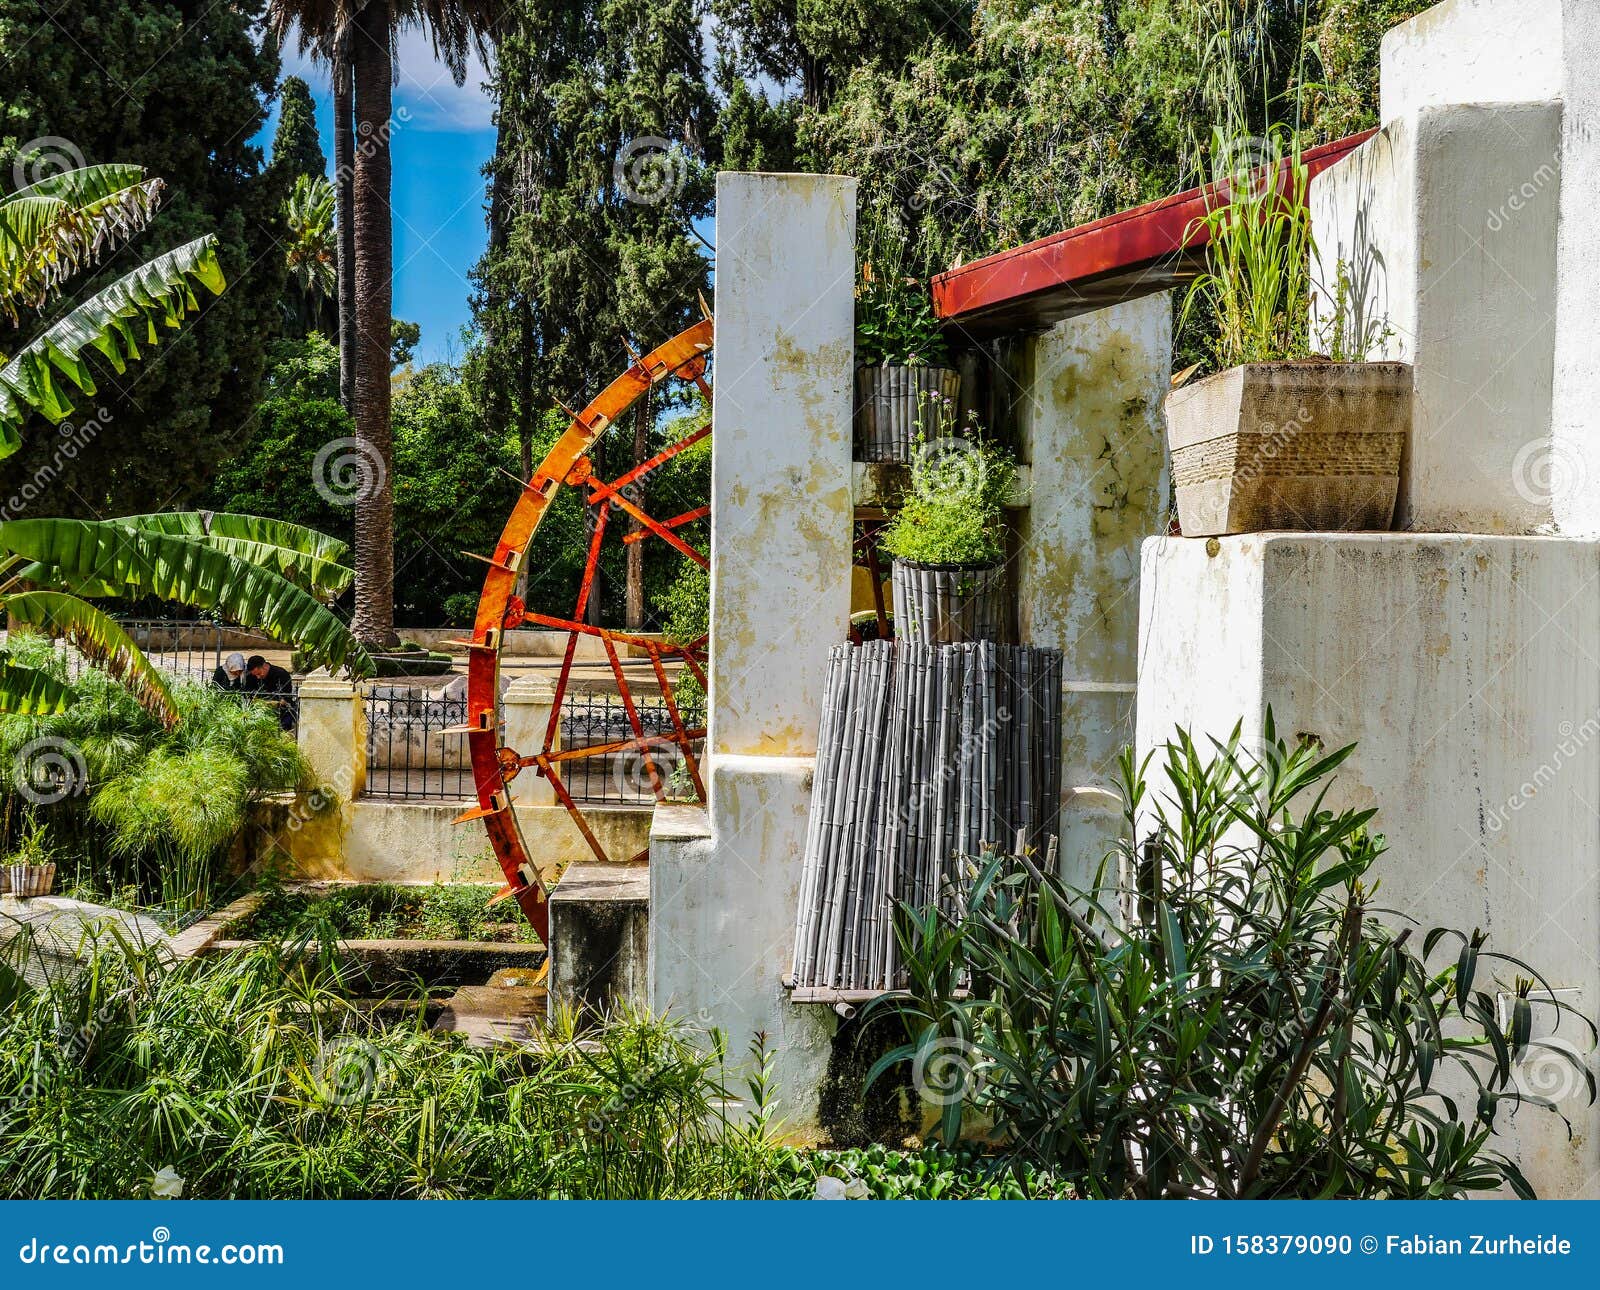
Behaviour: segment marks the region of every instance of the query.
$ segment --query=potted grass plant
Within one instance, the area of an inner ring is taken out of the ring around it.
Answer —
[[[1004,506],[1016,480],[1017,466],[1009,453],[982,438],[975,422],[956,435],[954,403],[940,395],[925,399],[921,425],[935,432],[919,435],[912,461],[910,490],[882,538],[883,549],[893,558],[892,587],[896,637],[925,644],[947,644],[981,640],[1002,641],[1009,639],[1011,617],[1005,579],[1006,525]]]
[[[1291,135],[1276,132],[1267,149],[1233,147],[1219,130],[1213,147],[1221,162],[1211,205],[1194,227],[1208,234],[1205,270],[1189,285],[1181,322],[1205,312],[1215,324],[1216,375],[1173,389],[1165,406],[1180,530],[1187,537],[1269,530],[1389,530],[1398,498],[1401,460],[1412,420],[1413,377],[1408,364],[1365,361],[1385,331],[1350,306],[1351,274],[1342,264],[1315,342],[1311,325],[1315,249],[1307,203],[1308,173]]]
[[[948,352],[925,282],[896,270],[878,269],[870,260],[864,263],[856,295],[856,381],[855,432],[858,461],[911,463],[919,411],[925,398],[938,397],[954,403],[960,393],[960,374],[948,365]]]

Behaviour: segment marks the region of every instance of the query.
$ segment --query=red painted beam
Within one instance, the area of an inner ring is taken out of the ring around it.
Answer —
[[[1133,278],[1205,243],[1208,234],[1195,223],[1207,210],[1208,187],[1185,191],[985,258],[935,276],[932,281],[933,308],[940,319],[957,324],[986,314],[1022,311],[1044,304],[1047,297],[1058,296],[1055,313],[1067,317],[1080,287],[1108,278]],[[1370,131],[1306,150],[1302,158],[1312,177],[1350,154],[1376,132]],[[1151,271],[1147,284],[1130,280],[1119,297],[1128,299],[1172,287],[1171,274]]]

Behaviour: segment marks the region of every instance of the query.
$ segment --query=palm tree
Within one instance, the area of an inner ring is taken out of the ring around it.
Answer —
[[[371,485],[358,499],[355,518],[356,599],[352,627],[363,643],[379,646],[394,644],[392,438],[390,419],[390,326],[392,315],[392,130],[393,44],[401,26],[422,26],[458,85],[465,79],[467,52],[476,46],[481,52],[499,7],[497,0],[270,0],[269,23],[280,40],[297,28],[300,47],[333,63],[336,110],[341,66],[348,62],[353,90],[354,139],[349,224],[353,238],[353,374],[351,408],[357,437],[365,447]],[[335,121],[335,154],[337,159],[344,120]]]
[[[329,304],[337,298],[337,245],[333,223],[335,199],[334,186],[324,177],[299,175],[285,209],[289,233],[286,261],[298,298],[292,310],[294,324],[300,333],[325,329]]]

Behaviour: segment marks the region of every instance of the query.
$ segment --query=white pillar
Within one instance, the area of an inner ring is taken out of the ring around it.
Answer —
[[[535,674],[526,674],[513,679],[502,697],[505,745],[528,755],[543,749],[547,729],[555,699],[554,687],[548,678]],[[509,783],[508,790],[517,808],[557,805],[557,799],[550,781],[539,775],[536,768],[526,767]],[[551,751],[560,750],[559,729]]]
[[[1311,204],[1318,253],[1319,313],[1326,317],[1340,262],[1346,263],[1360,317],[1391,331],[1373,356],[1402,360],[1414,365],[1416,395],[1412,430],[1402,468],[1398,526],[1421,531],[1512,533],[1553,530],[1560,521],[1556,499],[1564,484],[1547,476],[1552,457],[1553,378],[1556,342],[1557,238],[1560,181],[1555,172],[1561,126],[1561,107],[1544,103],[1488,106],[1424,106],[1388,121],[1378,135],[1312,183]]]
[[[1373,829],[1387,837],[1390,851],[1379,861],[1380,905],[1417,919],[1420,935],[1435,926],[1490,933],[1490,949],[1523,958],[1588,1017],[1600,1010],[1600,673],[1590,657],[1600,615],[1600,543],[1575,539],[1388,534],[1258,534],[1212,540],[1150,539],[1143,560],[1136,754],[1142,759],[1184,727],[1205,750],[1243,720],[1246,734],[1258,734],[1268,706],[1283,737],[1314,736],[1330,749],[1357,744],[1326,803],[1328,810],[1377,808]],[[1575,1125],[1571,1143],[1560,1121],[1529,1106],[1497,1120],[1505,1148],[1543,1196],[1600,1196],[1600,1112],[1573,1086],[1561,1107]],[[1555,1035],[1587,1052],[1589,1037],[1568,1020]],[[1488,969],[1506,992],[1515,988],[1512,969]],[[1549,1010],[1535,1020],[1548,1035]]]
[[[348,681],[334,678],[323,669],[305,676],[300,687],[297,739],[301,751],[311,765],[321,785],[332,789],[343,802],[354,801],[365,789],[367,763],[365,709],[360,688]]]
[[[1171,382],[1171,294],[1160,293],[1066,320],[1032,341],[1018,406],[1022,454],[1029,467],[1027,506],[1018,516],[1017,588],[1021,642],[1060,650],[1064,653],[1062,861],[1069,880],[1085,885],[1121,829],[1121,803],[1112,792],[1117,754],[1132,739],[1141,541],[1165,527],[1169,489],[1162,402]]]
[[[737,1051],[763,1031],[777,1060],[776,1079],[787,1123],[799,1133],[817,1124],[817,1095],[826,1071],[833,1017],[827,1010],[792,1006],[781,983],[790,961],[828,650],[847,636],[851,581],[851,431],[855,181],[847,177],[724,173],[718,176],[712,513],[709,810],[658,809],[652,833],[650,876],[650,1003],[723,1030]]]

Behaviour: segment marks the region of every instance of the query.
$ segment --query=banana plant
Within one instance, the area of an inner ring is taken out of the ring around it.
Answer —
[[[34,411],[57,424],[74,412],[74,394],[95,395],[96,385],[87,357],[94,350],[119,374],[159,339],[157,324],[174,329],[199,308],[195,286],[219,295],[227,286],[216,252],[215,238],[207,234],[140,265],[46,327],[13,355],[0,361],[0,459],[17,452],[25,419]],[[164,183],[135,165],[118,163],[84,167],[48,177],[0,199],[0,311],[15,325],[50,304],[73,276],[144,229],[158,210]]]
[[[88,659],[123,683],[144,708],[170,727],[178,716],[166,679],[110,615],[86,599],[119,596],[160,599],[208,611],[297,647],[331,669],[343,668],[353,677],[373,674],[371,658],[326,604],[350,586],[352,570],[338,562],[346,547],[336,539],[282,520],[226,513],[184,512],[95,521],[51,518],[0,522],[0,605],[12,622],[70,642]],[[0,658],[0,711],[40,714],[62,710],[72,697],[47,676]]]

